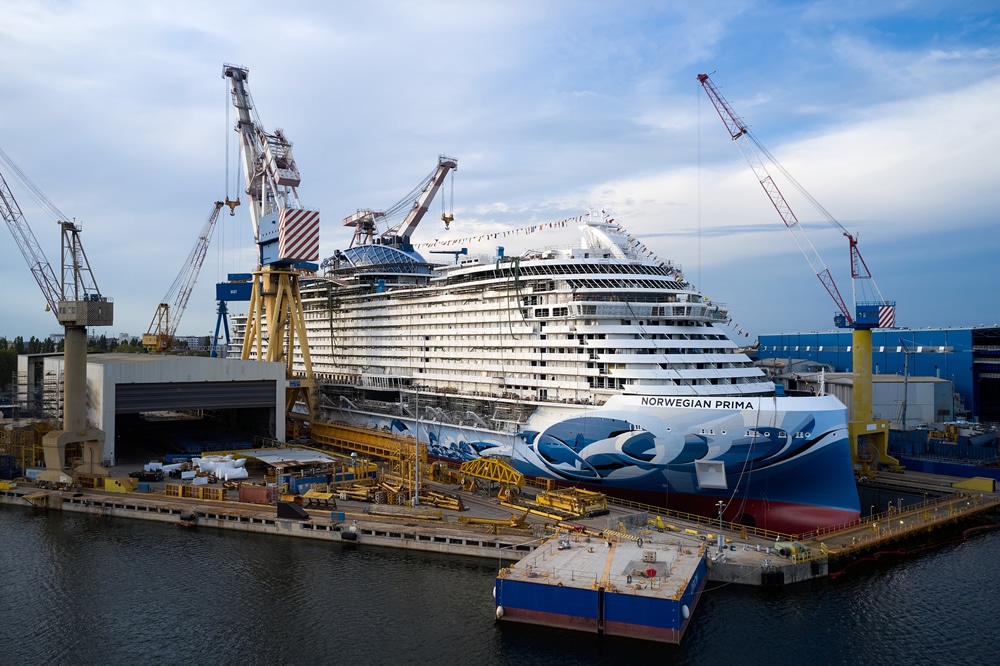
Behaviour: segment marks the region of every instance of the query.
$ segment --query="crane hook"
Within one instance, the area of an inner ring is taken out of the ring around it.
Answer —
[[[235,217],[235,207],[240,205],[240,199],[238,198],[234,201],[230,199],[227,194],[225,205],[229,206],[230,210],[230,215]]]

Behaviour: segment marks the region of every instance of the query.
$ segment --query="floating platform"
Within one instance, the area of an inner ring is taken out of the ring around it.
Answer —
[[[680,541],[653,543],[636,540],[614,541],[578,534],[550,538],[517,563],[501,570],[496,580],[495,591],[497,620],[536,624],[601,634],[678,644],[682,639],[708,576],[705,545]]]

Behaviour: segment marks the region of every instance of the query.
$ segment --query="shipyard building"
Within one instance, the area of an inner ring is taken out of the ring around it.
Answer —
[[[245,437],[285,440],[285,367],[279,363],[210,358],[140,354],[92,354],[87,357],[87,422],[106,433],[102,461],[112,465],[125,454],[140,455],[148,451],[200,453],[207,441],[216,449],[249,448],[251,442],[224,441],[227,432],[239,432]],[[16,418],[60,421],[62,417],[64,363],[63,354],[28,354],[19,356],[15,398]]]
[[[981,326],[965,328],[918,329],[877,329],[872,332],[874,409],[876,417],[899,422],[903,405],[921,411],[906,414],[906,427],[961,418],[983,422],[1000,422],[1000,326]],[[852,331],[769,334],[759,336],[759,346],[754,355],[758,364],[775,379],[798,390],[807,390],[822,376],[826,390],[841,397],[836,386],[850,383],[850,378],[838,373],[853,373]]]

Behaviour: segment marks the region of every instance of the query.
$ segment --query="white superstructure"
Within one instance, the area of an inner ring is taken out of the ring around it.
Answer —
[[[354,247],[328,260],[326,275],[302,289],[308,333],[316,378],[329,383],[377,389],[416,387],[426,393],[538,402],[603,404],[610,396],[622,393],[694,396],[759,396],[773,393],[773,385],[738,349],[719,324],[725,324],[728,316],[719,305],[706,301],[672,265],[639,258],[623,231],[612,223],[585,223],[580,247],[529,253],[516,257],[473,258],[454,265],[431,266],[413,251],[373,244]]]

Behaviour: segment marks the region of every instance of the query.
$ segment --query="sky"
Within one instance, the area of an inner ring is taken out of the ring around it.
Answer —
[[[458,167],[411,240],[492,253],[502,243],[508,254],[574,241],[576,229],[511,234],[501,242],[483,236],[605,211],[658,257],[674,261],[703,294],[729,308],[733,337],[832,329],[836,306],[778,214],[696,78],[705,72],[760,143],[857,241],[881,297],[897,302],[897,325],[913,329],[1000,324],[1000,122],[1000,9],[994,0],[783,1],[723,0],[709,2],[549,0],[299,1],[271,2],[0,0],[0,147],[59,211],[82,227],[82,242],[100,291],[115,301],[115,324],[91,333],[141,336],[184,267],[216,200],[243,195],[231,99],[223,63],[249,68],[248,86],[263,128],[284,130],[303,178],[298,191],[302,204],[322,211],[321,253],[325,258],[351,241],[342,219],[360,208],[385,209],[404,197],[433,170],[441,153],[458,159]],[[253,271],[256,255],[247,208],[222,213],[177,335],[212,335],[217,319],[214,286],[230,273]],[[45,337],[60,330],[9,233],[0,245],[0,337]],[[764,163],[847,303],[853,303],[848,239],[768,161]],[[0,165],[36,239],[57,272],[61,253],[57,221]],[[448,230],[439,219],[442,204],[455,215]]]

